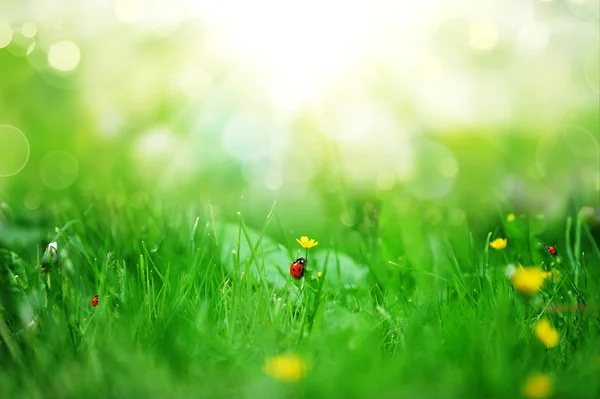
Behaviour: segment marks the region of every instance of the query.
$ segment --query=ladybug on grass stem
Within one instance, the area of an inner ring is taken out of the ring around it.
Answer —
[[[290,274],[293,278],[298,279],[299,279],[304,275],[305,269],[306,259],[302,257],[300,257],[293,262],[290,267]]]
[[[546,245],[544,248],[546,249],[548,253],[554,256],[557,255],[557,250],[554,246],[550,245]]]

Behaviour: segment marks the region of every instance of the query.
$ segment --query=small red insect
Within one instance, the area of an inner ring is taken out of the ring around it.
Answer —
[[[99,295],[95,295],[91,301],[92,306],[95,307],[99,304]]]
[[[549,254],[550,253],[552,255],[557,255],[557,251],[555,247],[550,245],[546,245],[545,248]]]
[[[294,261],[290,267],[290,274],[293,278],[298,279],[300,279],[304,274],[305,269],[306,259],[302,257],[300,257]]]

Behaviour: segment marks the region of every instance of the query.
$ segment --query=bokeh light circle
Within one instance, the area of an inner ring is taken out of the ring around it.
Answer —
[[[466,215],[464,211],[462,209],[458,208],[453,208],[449,211],[448,216],[448,223],[453,226],[459,226],[463,224],[466,219]]]
[[[457,175],[459,167],[457,160],[453,157],[446,157],[440,160],[438,167],[441,174],[446,177],[453,177]]]
[[[144,12],[144,5],[142,0],[115,0],[114,7],[115,14],[117,18],[121,21],[125,23],[132,23],[137,21],[143,16]]]
[[[536,165],[541,175],[559,185],[570,183],[573,177],[578,174],[591,170],[597,170],[600,159],[600,147],[596,138],[588,131],[581,126],[573,125],[563,125],[552,133],[545,136],[539,143],[536,153]]]
[[[28,140],[24,133],[15,127],[10,125],[0,125],[0,176],[11,176],[18,173],[24,168],[28,161],[30,153],[30,149]]]
[[[22,25],[21,30],[21,32],[23,36],[27,38],[31,38],[35,37],[38,31],[38,28],[36,24],[32,22],[26,22]]]
[[[270,190],[275,191],[280,189],[283,183],[283,178],[282,173],[280,168],[272,168],[267,171],[265,175],[264,182],[266,187]]]
[[[567,7],[575,16],[586,19],[598,19],[600,15],[600,2],[597,0],[564,0]]]
[[[497,43],[499,36],[498,28],[493,22],[487,21],[474,21],[469,26],[469,45],[477,50],[485,51],[493,49]]]
[[[522,52],[528,53],[540,51],[547,47],[550,39],[550,29],[545,24],[533,21],[524,24],[519,28],[516,39],[517,48]]]
[[[377,188],[383,191],[387,191],[392,189],[396,183],[396,179],[394,174],[387,172],[382,172],[378,174],[376,178],[376,182]]]
[[[581,157],[590,158],[597,157],[600,150],[597,140],[589,131],[580,126],[572,125],[565,125],[560,129],[564,140],[568,148],[576,155]]]
[[[49,49],[48,54],[48,62],[54,69],[65,72],[75,69],[79,64],[81,56],[79,47],[75,43],[65,40],[53,44]]]
[[[346,226],[350,227],[356,224],[358,216],[356,210],[353,208],[346,208],[341,212],[340,217],[340,222]]]
[[[38,209],[41,204],[41,198],[40,194],[36,191],[29,191],[31,192],[27,193],[24,199],[24,205],[27,209],[32,210]]]
[[[13,32],[12,28],[10,24],[4,21],[0,21],[0,48],[3,48],[9,45],[12,40],[13,36]]]
[[[454,185],[459,168],[458,163],[453,153],[445,146],[440,143],[428,140],[424,140],[417,143],[414,147],[414,160],[412,170],[408,177],[404,181],[407,190],[413,197],[420,199],[435,199],[442,198],[448,194]]]
[[[58,190],[66,189],[74,183],[78,176],[78,160],[72,155],[65,151],[51,151],[41,160],[39,172],[42,182],[51,189]]]

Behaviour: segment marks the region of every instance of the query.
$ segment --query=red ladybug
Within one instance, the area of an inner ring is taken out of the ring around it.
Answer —
[[[304,274],[305,269],[306,259],[302,257],[300,257],[293,262],[290,267],[290,274],[293,278],[298,279],[300,279]]]
[[[557,255],[557,251],[555,247],[550,245],[546,245],[545,248],[549,254],[550,253],[552,255]]]
[[[95,307],[99,304],[99,295],[95,295],[91,301],[92,306]]]

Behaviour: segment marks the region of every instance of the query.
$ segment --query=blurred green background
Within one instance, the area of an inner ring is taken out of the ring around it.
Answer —
[[[408,6],[391,1],[345,2],[203,1],[25,2],[8,0],[0,8],[0,197],[14,208],[43,209],[69,196],[108,197],[142,206],[157,197],[183,201],[212,201],[220,214],[233,215],[238,210],[252,209],[261,219],[276,199],[288,226],[321,226],[332,222],[351,227],[359,220],[355,202],[407,198],[451,208],[458,222],[467,208],[478,218],[490,213],[490,201],[552,217],[563,213],[573,193],[590,206],[597,202],[599,191],[599,63],[598,2],[580,0],[516,2],[492,1],[428,1]],[[27,138],[30,156],[19,140],[13,126]]]

